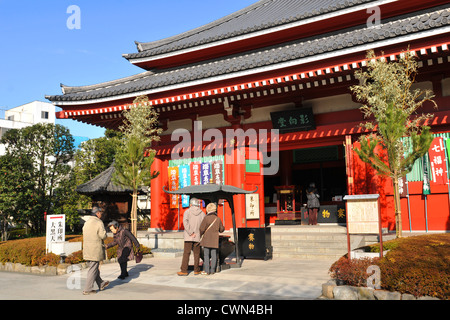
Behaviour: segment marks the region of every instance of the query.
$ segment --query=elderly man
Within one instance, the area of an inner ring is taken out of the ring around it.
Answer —
[[[190,208],[186,210],[183,217],[184,231],[184,251],[180,271],[176,273],[180,276],[188,276],[188,266],[190,254],[192,250],[194,253],[194,275],[197,275],[201,273],[199,265],[200,257],[200,251],[201,249],[198,243],[200,240],[200,235],[199,228],[202,221],[205,216],[205,214],[200,208],[201,201],[192,197],[190,200]]]
[[[104,242],[103,242],[107,235],[102,218],[103,213],[101,209],[95,206],[92,209],[91,217],[86,222],[83,227],[83,257],[87,262],[87,266],[88,268],[86,284],[83,293],[85,295],[97,293],[93,288],[94,281],[96,282],[100,290],[102,290],[109,285],[109,281],[103,281],[100,276],[99,263],[106,258]]]

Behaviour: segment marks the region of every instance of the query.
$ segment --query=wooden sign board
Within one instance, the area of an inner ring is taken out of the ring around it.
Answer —
[[[365,195],[346,195],[343,199],[347,201],[347,228],[349,234],[378,234],[380,231],[380,221],[379,198],[379,194],[367,194]]]
[[[260,218],[259,207],[259,196],[258,192],[253,194],[246,194],[246,218],[247,220],[254,219],[258,219]]]
[[[270,112],[273,128],[275,129],[279,129],[280,133],[292,132],[299,131],[307,131],[316,129],[315,123],[314,116],[311,108],[297,108],[297,109],[281,111],[279,112]]]

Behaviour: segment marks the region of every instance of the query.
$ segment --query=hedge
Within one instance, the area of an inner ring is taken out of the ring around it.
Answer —
[[[348,260],[346,256],[342,257],[331,266],[329,271],[332,278],[340,280],[344,284],[352,286],[366,286],[368,274],[366,269],[370,265],[375,265],[379,266],[381,274],[381,289],[412,294],[417,297],[426,295],[443,299],[450,299],[450,234],[435,234],[431,235],[415,236],[387,241],[383,248],[391,250],[382,258],[374,258],[356,259]],[[376,244],[367,249],[374,252],[379,245]]]
[[[47,265],[54,266],[58,265],[61,259],[60,256],[52,253],[45,254],[46,238],[44,237],[40,237],[36,238],[30,238],[0,242],[0,262],[3,263],[7,262],[18,263],[28,266],[34,266]],[[84,261],[82,257],[82,251],[80,250],[68,256],[65,260],[66,263],[74,264],[79,263]],[[107,249],[107,258],[113,258],[117,257],[117,246]],[[66,241],[74,242],[83,240],[82,236],[70,235],[66,237]],[[145,255],[152,251],[141,244],[140,249]],[[112,241],[114,238],[108,237],[105,241],[106,244]]]

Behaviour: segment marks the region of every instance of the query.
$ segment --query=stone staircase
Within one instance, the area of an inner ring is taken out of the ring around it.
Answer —
[[[271,239],[273,250],[273,258],[322,259],[336,260],[348,253],[347,238],[347,231],[345,226],[333,225],[317,225],[313,226],[307,225],[271,225]]]
[[[348,253],[347,240],[347,231],[345,226],[333,225],[317,225],[313,226],[305,225],[271,225],[271,242],[273,250],[272,259],[282,258],[303,259],[323,259],[336,260]],[[182,253],[184,241],[182,232],[144,232],[138,232],[138,240],[147,247],[152,248],[155,254],[179,256]],[[357,236],[352,236],[352,249],[365,244],[364,239],[357,239]],[[233,240],[233,234],[231,229],[224,233],[229,235],[232,242]],[[358,243],[355,244],[356,239]]]

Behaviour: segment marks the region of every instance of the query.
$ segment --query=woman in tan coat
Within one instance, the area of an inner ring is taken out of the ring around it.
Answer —
[[[223,232],[225,229],[219,217],[217,217],[217,207],[215,203],[209,203],[206,208],[207,215],[203,220],[200,226],[200,231],[201,239],[200,244],[204,250],[204,269],[202,274],[214,274],[216,269],[217,263],[217,253],[219,245],[219,233]]]

